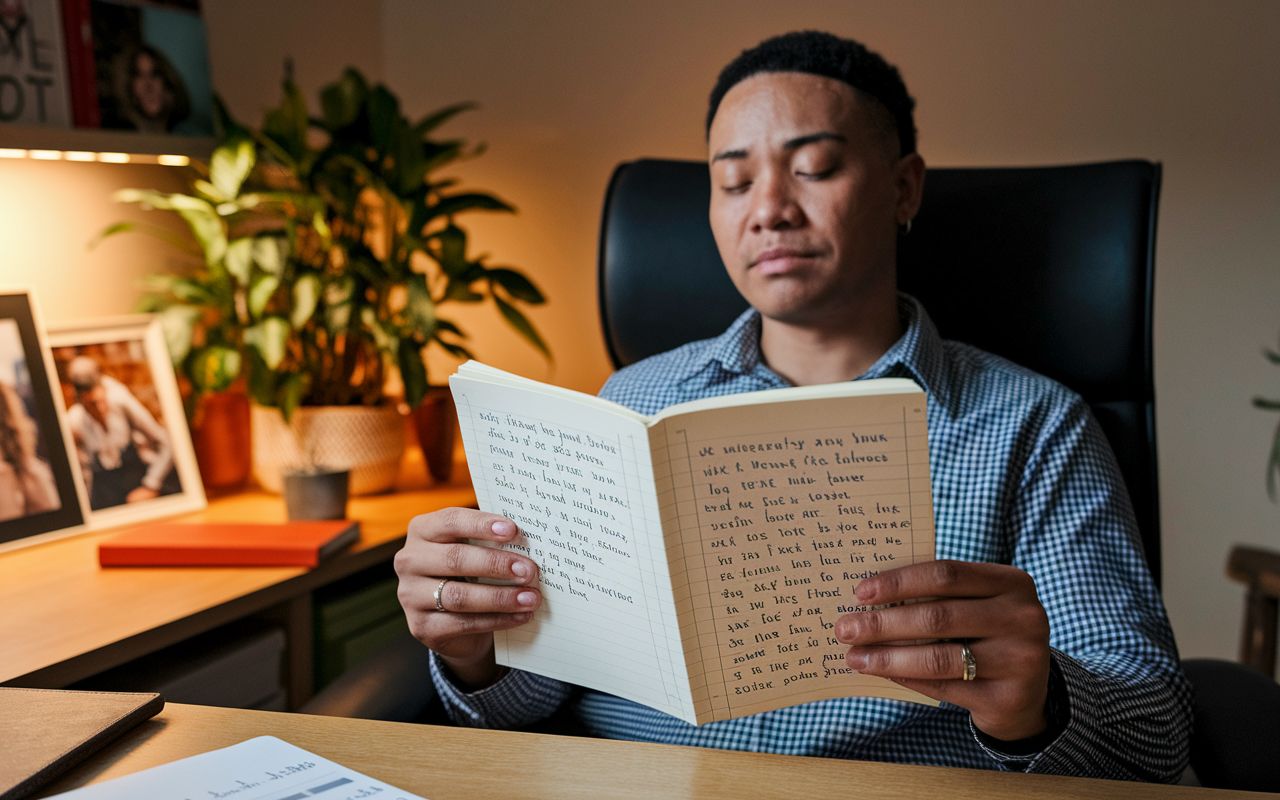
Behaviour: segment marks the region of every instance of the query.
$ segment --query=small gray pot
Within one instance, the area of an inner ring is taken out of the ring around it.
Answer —
[[[283,474],[283,491],[289,520],[340,520],[346,518],[350,470],[336,471],[313,471],[287,472]]]

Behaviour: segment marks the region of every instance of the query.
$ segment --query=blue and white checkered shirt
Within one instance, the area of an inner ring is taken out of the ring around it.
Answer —
[[[977,736],[966,710],[946,703],[934,707],[886,699],[857,697],[816,702],[747,717],[695,726],[651,708],[526,672],[513,671],[491,687],[470,694],[458,690],[434,658],[432,676],[451,717],[461,725],[510,728],[542,720],[565,703],[586,731],[603,737],[764,752],[1153,781],[1176,781],[1187,764],[1192,702],[1160,596],[1147,569],[1129,500],[1108,442],[1082,399],[1058,383],[970,346],[942,340],[919,302],[902,294],[899,305],[907,332],[860,378],[908,377],[927,391],[931,475],[936,521],[936,558],[1012,564],[1032,575],[1051,626],[1052,666],[1068,705],[1064,731],[1036,755],[1009,756],[988,748]],[[647,359],[613,374],[600,394],[648,416],[670,405],[699,398],[788,386],[760,359],[760,314],[749,308],[724,334]]]

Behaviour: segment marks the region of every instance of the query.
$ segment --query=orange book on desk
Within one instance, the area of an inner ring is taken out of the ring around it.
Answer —
[[[277,524],[235,523],[157,524],[128,531],[99,544],[99,563],[103,566],[291,566],[314,567],[322,560],[358,539],[360,535],[360,523],[348,520],[330,521],[302,521]]]

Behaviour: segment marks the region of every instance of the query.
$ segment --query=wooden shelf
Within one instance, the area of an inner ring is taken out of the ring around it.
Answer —
[[[23,126],[0,124],[0,147],[29,150],[45,150],[122,153],[146,155],[180,155],[207,160],[216,144],[216,139],[208,137],[145,134],[126,131],[95,129],[68,129],[49,127]]]

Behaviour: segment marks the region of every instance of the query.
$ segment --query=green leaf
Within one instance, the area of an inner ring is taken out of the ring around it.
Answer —
[[[233,348],[218,346],[210,346],[202,349],[192,354],[187,364],[187,375],[196,389],[202,392],[214,392],[226,390],[238,376],[241,369],[241,354]]]
[[[459,329],[457,325],[450,321],[437,317],[436,324],[438,331],[446,331],[454,334],[462,338],[465,338],[465,334]]]
[[[226,246],[226,227],[212,205],[203,199],[181,194],[166,194],[152,190],[134,189],[123,189],[113,193],[113,199],[119,202],[139,203],[142,207],[176,211],[186,222],[202,248],[208,265],[212,267],[222,260]]]
[[[456,226],[449,226],[430,237],[438,241],[440,249],[438,260],[443,271],[451,277],[463,274],[469,267],[465,254],[467,241],[465,232]]]
[[[327,304],[324,310],[325,327],[331,335],[335,335],[349,328],[351,324],[352,303],[348,302],[335,305]]]
[[[531,323],[527,320],[521,312],[495,295],[493,299],[502,315],[513,328],[526,340],[550,359],[550,352],[547,346]]]
[[[203,255],[202,251],[192,245],[190,241],[167,228],[142,222],[122,221],[113,224],[107,227],[88,243],[88,248],[92,249],[108,237],[127,232],[138,232],[170,243],[189,253]]]
[[[496,282],[514,298],[533,305],[545,303],[545,298],[532,282],[521,273],[505,268],[495,268],[488,270],[488,276],[491,280]]]
[[[429,207],[428,221],[440,216],[448,216],[470,210],[481,210],[515,212],[514,207],[488,194],[476,193],[466,193],[441,198],[436,204]]]
[[[324,127],[331,132],[336,131],[349,125],[356,121],[369,93],[368,85],[362,74],[356,69],[348,67],[338,81],[323,88],[320,95]]]
[[[427,374],[420,346],[410,339],[402,339],[399,345],[398,352],[398,363],[404,388],[406,401],[411,408],[416,408],[420,405],[428,390]]]
[[[484,296],[473,291],[469,286],[470,281],[459,279],[450,279],[447,285],[442,301],[454,301],[468,303],[473,303],[482,301]]]
[[[313,274],[305,274],[298,277],[294,284],[292,292],[292,308],[289,320],[295,329],[300,329],[304,326],[314,313],[319,300],[321,289],[321,283],[319,277]]]
[[[373,308],[367,306],[361,309],[361,321],[364,329],[372,335],[375,344],[379,350],[394,357],[398,354],[399,339],[386,330],[379,320]]]
[[[249,286],[252,269],[254,240],[250,237],[243,237],[232,241],[226,250],[224,262],[227,270],[242,286]]]
[[[398,124],[402,120],[398,98],[379,83],[370,93],[366,102],[372,145],[380,158],[393,153]]]
[[[1266,399],[1259,397],[1253,398],[1253,405],[1258,408],[1266,410],[1276,411],[1280,411],[1280,401]]]
[[[216,133],[222,141],[248,135],[247,129],[233,118],[219,95],[213,94],[213,113]]]
[[[287,156],[286,165],[295,168],[308,152],[306,137],[309,124],[305,99],[298,87],[290,78],[286,77],[283,82],[283,98],[280,106],[265,113],[262,129],[262,134],[278,145],[280,150]]]
[[[253,259],[263,271],[278,277],[282,276],[289,249],[287,238],[280,236],[261,236],[253,239]]]
[[[258,405],[272,407],[276,402],[276,391],[278,380],[277,374],[268,367],[257,350],[253,348],[247,348],[245,355],[248,362],[247,381],[247,388],[250,395]]]
[[[309,388],[310,382],[309,376],[304,373],[292,373],[287,376],[280,385],[275,398],[282,415],[286,423],[290,422],[292,414],[301,403]]]
[[[435,304],[430,294],[424,275],[414,273],[408,280],[408,300],[406,308],[406,315],[415,331],[421,333],[426,340],[433,338],[437,324]]]
[[[260,322],[244,331],[244,342],[257,349],[268,369],[275,370],[283,360],[286,354],[290,327],[288,321],[279,316],[268,316]]]
[[[274,275],[266,274],[259,277],[254,283],[248,294],[248,306],[252,319],[258,319],[262,315],[269,301],[280,285],[280,279]]]
[[[419,139],[457,114],[477,107],[475,103],[469,102],[464,102],[442,108],[427,115],[414,125],[413,131]]]
[[[473,359],[473,355],[463,346],[445,341],[441,339],[437,336],[434,341],[449,353],[456,358],[469,360]]]
[[[245,136],[237,136],[217,146],[210,159],[210,182],[220,201],[232,201],[238,196],[241,186],[252,170],[257,158],[253,139]]]
[[[164,276],[169,278],[167,289],[175,297],[181,301],[194,305],[212,306],[217,304],[217,299],[207,287],[197,281],[192,279],[173,276]]]
[[[1271,363],[1280,364],[1280,353],[1266,349],[1263,350],[1265,356]]]
[[[201,315],[200,308],[181,304],[171,306],[161,311],[158,317],[171,358],[175,365],[181,364],[189,352],[191,347],[195,326]]]

